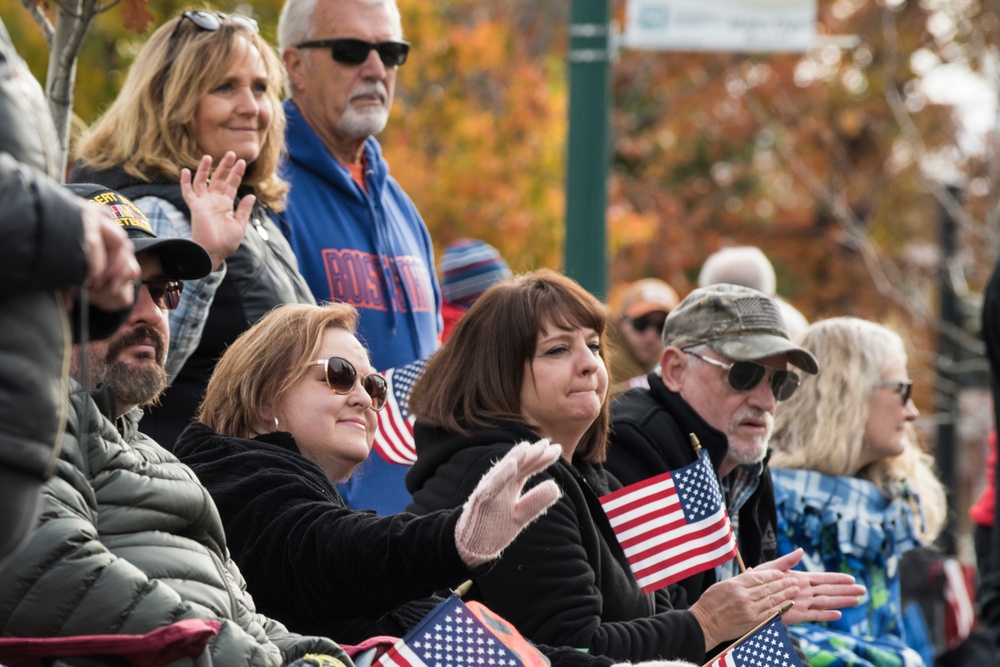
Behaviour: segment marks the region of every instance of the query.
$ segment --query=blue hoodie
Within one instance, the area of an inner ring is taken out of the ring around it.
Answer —
[[[317,301],[341,301],[354,305],[359,311],[358,337],[369,349],[372,365],[381,372],[431,355],[437,348],[441,325],[440,310],[441,300],[430,235],[414,204],[392,177],[377,141],[369,136],[364,146],[366,192],[352,178],[349,170],[335,159],[290,99],[284,105],[287,117],[286,143],[288,155],[281,174],[292,184],[285,215],[292,229],[289,241],[299,262],[299,267]],[[411,500],[402,480],[408,467],[386,461],[374,453],[340,489],[345,501],[354,509],[374,509],[381,514],[400,512]]]

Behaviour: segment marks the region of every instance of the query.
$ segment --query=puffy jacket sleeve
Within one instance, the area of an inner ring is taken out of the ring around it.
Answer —
[[[0,296],[31,291],[48,291],[82,284],[87,269],[80,204],[70,192],[42,173],[17,161],[13,156],[0,150],[0,214],[5,241],[0,246]]]
[[[114,633],[141,634],[185,618],[198,618],[222,622],[219,634],[208,644],[214,664],[277,667],[309,650],[333,654],[340,651],[331,640],[294,636],[283,627],[255,614],[252,599],[244,591],[240,574],[210,534],[188,528],[198,524],[172,509],[175,497],[207,496],[187,467],[175,461],[164,466],[123,442],[113,424],[99,415],[93,401],[79,393],[72,395],[70,417],[56,473],[45,483],[40,525],[26,547],[0,573],[0,636],[45,636]],[[210,516],[215,509],[210,502],[184,504],[190,512]]]

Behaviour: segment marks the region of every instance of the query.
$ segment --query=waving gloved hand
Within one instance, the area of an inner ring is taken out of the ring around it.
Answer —
[[[536,443],[523,442],[516,445],[484,475],[465,503],[455,531],[456,546],[461,559],[470,567],[475,567],[496,559],[500,554],[526,526],[544,513],[560,497],[561,492],[554,480],[547,480],[522,494],[524,484],[530,477],[546,468],[557,460],[562,448],[544,439]]]

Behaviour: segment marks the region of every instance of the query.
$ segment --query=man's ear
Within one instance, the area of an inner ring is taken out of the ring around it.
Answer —
[[[667,346],[664,350],[661,357],[661,371],[664,383],[667,388],[674,392],[679,393],[684,384],[688,361],[687,356],[681,349],[675,346]]]
[[[293,47],[288,47],[282,52],[281,56],[290,85],[291,90],[294,91],[303,88],[302,84],[305,74],[304,69],[306,65],[304,60],[304,56],[300,49]]]

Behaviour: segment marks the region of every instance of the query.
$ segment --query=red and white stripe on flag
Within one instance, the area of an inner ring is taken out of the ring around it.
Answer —
[[[737,546],[714,471],[710,465],[707,453],[703,451],[698,461],[683,468],[656,476],[603,496],[601,502],[641,589],[647,593],[729,561],[736,556]]]
[[[409,395],[413,385],[423,371],[425,360],[419,360],[404,366],[388,370],[384,374],[388,383],[388,399],[385,407],[377,413],[377,426],[374,439],[373,448],[382,458],[391,463],[410,466],[416,461],[415,444],[413,434],[414,417],[408,410]]]

